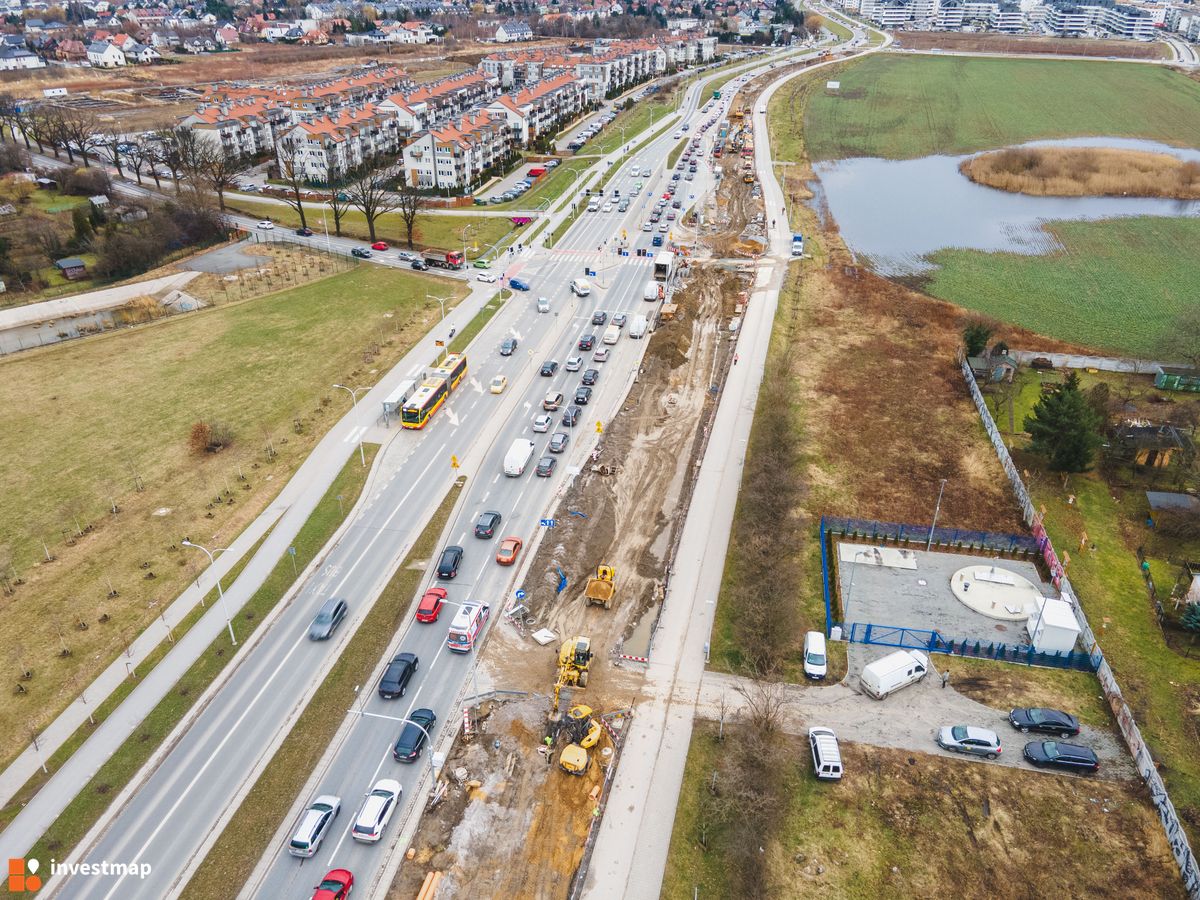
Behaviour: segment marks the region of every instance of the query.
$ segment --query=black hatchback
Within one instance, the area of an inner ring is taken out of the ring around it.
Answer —
[[[598,326],[603,326],[607,321],[607,313],[601,309],[593,313],[591,321],[592,324]]]
[[[592,350],[595,344],[595,336],[592,334],[586,334],[580,338],[577,345],[579,350],[586,351]]]
[[[1100,766],[1096,753],[1087,747],[1054,741],[1036,741],[1026,744],[1023,754],[1026,760],[1038,767],[1050,766],[1073,771],[1094,772],[1099,770]]]
[[[594,386],[598,380],[599,372],[597,369],[591,368],[584,371],[582,377],[582,384],[586,386]]]
[[[427,708],[413,710],[408,716],[400,735],[393,748],[393,758],[400,762],[412,762],[418,759],[428,734],[432,732],[437,719],[432,710]]]
[[[1080,728],[1077,718],[1067,713],[1058,710],[1043,708],[1017,708],[1010,711],[1009,720],[1011,725],[1023,733],[1031,732],[1049,734],[1062,737],[1070,737],[1079,734]]]
[[[419,658],[414,654],[405,652],[399,654],[390,662],[381,679],[378,690],[380,695],[383,699],[391,699],[404,696],[408,683],[419,667]]]
[[[437,578],[446,580],[455,578],[464,553],[462,546],[452,545],[444,550],[437,568]]]
[[[485,511],[478,516],[474,526],[474,535],[478,538],[489,539],[493,537],[496,529],[500,524],[502,520],[501,514],[496,511]]]
[[[587,386],[581,386],[576,391],[574,397],[575,404],[586,405],[590,400],[592,393],[592,388]]]

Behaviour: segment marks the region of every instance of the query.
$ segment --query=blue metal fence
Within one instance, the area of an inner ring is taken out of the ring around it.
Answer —
[[[828,557],[828,542],[826,538],[825,518],[823,517],[820,523],[820,532],[819,530],[825,614],[825,635],[829,636],[832,623],[832,606],[830,577]]]
[[[821,524],[822,538],[827,534],[842,535],[877,542],[910,543],[926,544],[930,539],[930,525],[881,522],[847,517],[824,517]],[[1038,555],[1040,551],[1036,540],[1032,536],[948,528],[934,527],[931,541],[936,546],[953,548],[987,550],[1017,555]]]
[[[882,625],[871,623],[851,623],[847,625],[839,623],[845,639],[851,642],[922,650],[927,652],[994,660],[1026,665],[1096,672],[1102,659],[1101,653],[1071,652],[1046,653],[1038,651],[1030,646],[947,638],[936,631]]]

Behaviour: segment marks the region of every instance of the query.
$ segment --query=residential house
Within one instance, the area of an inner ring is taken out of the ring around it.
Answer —
[[[110,68],[126,66],[127,62],[124,53],[117,47],[106,42],[93,42],[87,49],[87,60],[92,67]]]
[[[127,60],[139,64],[151,64],[162,59],[161,54],[153,47],[141,44],[136,42],[127,43],[122,52],[124,52]]]
[[[54,52],[55,58],[62,61],[73,62],[82,62],[87,60],[87,46],[80,40],[65,39],[58,42]]]
[[[533,40],[533,33],[528,23],[521,20],[507,20],[497,28],[494,39],[497,43],[526,42]]]
[[[27,70],[45,67],[46,63],[43,59],[28,50],[20,49],[2,49],[0,53],[0,71]]]
[[[506,120],[516,144],[528,145],[544,134],[555,132],[563,124],[578,116],[588,103],[588,91],[585,83],[570,72],[565,72],[510,94],[503,94],[486,107],[486,111]]]
[[[72,257],[57,260],[54,265],[57,270],[68,280],[76,280],[87,277],[86,263],[80,258]]]

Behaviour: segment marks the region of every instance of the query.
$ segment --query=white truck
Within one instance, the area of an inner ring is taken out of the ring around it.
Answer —
[[[632,339],[639,339],[645,336],[648,325],[647,317],[643,315],[636,315],[630,320],[629,331],[629,337]]]
[[[653,263],[653,276],[656,281],[665,282],[669,282],[674,270],[674,253],[667,251],[660,251],[655,255]]]
[[[860,677],[861,685],[866,693],[874,699],[881,700],[897,690],[920,681],[929,673],[929,659],[926,654],[916,650],[899,650],[865,666]]]
[[[618,342],[621,332],[620,326],[614,325],[609,325],[604,332],[602,339],[602,343],[606,345],[614,345]]]
[[[517,439],[512,444],[504,459],[504,475],[511,477],[516,477],[522,475],[535,451],[535,445],[533,441],[526,439]]]

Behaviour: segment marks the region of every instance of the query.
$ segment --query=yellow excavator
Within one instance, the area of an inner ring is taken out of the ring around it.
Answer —
[[[615,572],[614,567],[602,564],[597,567],[596,576],[588,580],[585,592],[585,600],[588,605],[594,604],[603,605],[605,609],[610,609],[615,591]]]
[[[578,636],[562,642],[559,653],[557,678],[554,688],[553,706],[551,715],[555,717],[558,713],[559,694],[562,688],[568,686],[586,687],[588,679],[588,671],[593,654],[590,650],[590,637]]]
[[[572,741],[560,754],[559,765],[566,773],[574,775],[584,775],[590,766],[590,756],[587,751],[597,744],[603,732],[603,727],[599,721],[592,717],[592,709],[585,705],[577,705],[569,710],[564,726]]]

